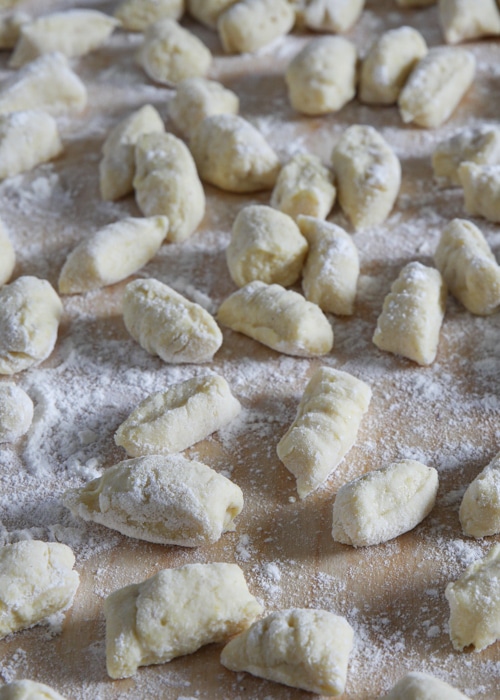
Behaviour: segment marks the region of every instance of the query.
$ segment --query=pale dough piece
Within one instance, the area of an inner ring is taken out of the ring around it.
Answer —
[[[393,687],[388,694],[383,696],[380,700],[469,700],[469,698],[447,683],[428,674],[420,672],[410,672],[398,681]]]
[[[159,20],[167,18],[178,20],[182,17],[184,10],[184,0],[125,0],[115,10],[114,15],[121,23],[121,25],[125,30],[142,32],[150,25]]]
[[[187,9],[191,16],[203,24],[213,29],[216,29],[218,19],[221,14],[238,0],[187,0]]]
[[[456,134],[438,143],[432,155],[432,164],[435,177],[444,185],[460,185],[458,173],[459,166],[464,162],[471,162],[480,165],[500,164],[500,128],[492,125],[488,126],[482,125],[481,126],[463,129]]]
[[[312,30],[335,33],[341,33],[345,32],[351,28],[359,18],[365,5],[365,0],[325,0],[294,0],[292,4],[296,5],[297,20],[298,24]]]
[[[458,177],[463,188],[465,211],[472,216],[481,216],[488,220],[496,223],[500,222],[500,164],[490,165],[477,165],[471,162],[464,162],[459,166]]]
[[[340,227],[332,223],[311,217],[299,216],[298,221],[299,228],[309,244],[309,250],[302,274],[302,287],[306,299],[316,304],[324,311],[339,315],[353,315],[357,285],[360,268],[358,252],[351,236]]]
[[[440,23],[446,43],[453,44],[468,40],[500,34],[500,15],[495,0],[438,0],[438,6]]]
[[[100,187],[101,196],[105,200],[115,200],[127,195],[133,191],[133,181],[135,173],[135,146],[140,136],[149,133],[161,133],[165,131],[163,122],[158,112],[153,106],[148,104],[121,120],[111,131],[105,141],[102,148],[103,157],[99,165]]]
[[[356,92],[357,68],[357,51],[355,45],[344,37],[336,36],[329,36],[312,40],[294,57],[286,69],[285,78],[292,107],[299,112],[309,115],[320,115],[337,111],[354,98]]]
[[[424,38],[415,28],[405,26],[387,31],[374,42],[362,63],[360,75],[359,94],[359,99],[363,102],[370,104],[384,104],[388,105],[397,103],[399,95],[416,63],[427,54],[427,46]]]
[[[0,374],[10,375],[40,363],[50,355],[56,342],[59,323],[62,313],[62,303],[49,282],[30,276],[18,277],[13,283],[0,287]]]
[[[333,346],[333,331],[329,321],[318,306],[305,300],[300,294],[276,284],[268,285],[260,281],[253,281],[228,297],[220,306],[217,317],[221,324],[246,335],[277,351],[294,356],[313,357],[328,354]]]
[[[0,102],[0,114],[4,114],[9,112],[40,109],[54,116],[83,111],[87,103],[87,90],[82,82],[69,66],[68,61],[61,53],[53,53],[44,55],[28,64],[1,85]]]
[[[119,25],[119,21],[108,15],[98,11],[89,9],[72,9],[65,11],[44,15],[22,25],[19,38],[9,62],[10,67],[20,67],[44,54],[57,51],[69,58],[82,56],[98,48],[104,44],[113,31]]]
[[[256,622],[247,630],[236,637],[225,646],[221,654],[221,664],[233,671],[245,671],[259,677],[326,696],[342,695],[345,689],[349,657],[353,645],[354,631],[345,618],[322,609],[289,609],[275,612]]]
[[[25,391],[11,382],[0,382],[0,443],[11,442],[15,442],[29,430],[32,422],[34,409],[33,402]]]
[[[123,461],[106,470],[102,476],[89,482],[81,488],[69,490],[64,494],[63,501],[73,514],[87,521],[95,522],[133,538],[159,544],[192,547],[216,543],[223,533],[235,529],[234,518],[241,512],[243,505],[243,494],[238,486],[206,465],[175,454],[166,456],[154,455]]]
[[[171,386],[166,391],[153,394],[142,401],[119,427],[115,435],[115,443],[123,447],[129,456],[154,455],[164,455],[182,451],[206,438],[226,425],[236,417],[241,409],[240,403],[232,394],[229,386],[223,377],[215,374],[196,377]]]
[[[222,343],[222,334],[213,317],[199,305],[190,301],[166,285],[154,279],[134,280],[126,286],[123,301],[123,315],[125,326],[132,337],[148,352],[159,357],[164,361],[170,363],[200,363],[210,361]]]
[[[338,466],[355,442],[362,418],[368,409],[371,398],[371,389],[366,383],[345,372],[327,367],[320,367],[309,380],[297,409],[296,417],[277,445],[277,454],[286,467],[296,478],[299,497],[303,498],[319,487]]]
[[[21,680],[12,682],[0,687],[0,700],[65,700],[65,698],[52,688],[42,683],[29,680]]]
[[[167,235],[169,227],[169,220],[163,216],[146,218],[126,218],[108,225],[83,240],[68,256],[60,273],[58,287],[60,294],[79,294],[117,283],[139,270],[156,255]]]
[[[206,201],[203,186],[200,180],[194,160],[188,148],[182,140],[169,133],[148,133],[139,137],[135,147],[135,176],[133,182],[137,203],[142,213],[146,216],[164,215],[169,221],[168,241],[176,243],[184,241],[194,233],[204,216]]]
[[[481,231],[471,222],[461,219],[454,219],[444,229],[434,256],[435,263],[450,291],[472,314],[487,315],[494,313],[500,306],[500,269],[495,257]]]
[[[299,279],[308,248],[307,242],[293,219],[286,214],[264,205],[249,205],[240,210],[233,224],[230,243],[226,249],[226,259],[231,277],[237,286],[241,287],[255,280],[260,280],[268,284],[276,283],[285,286],[291,286]]]
[[[448,47],[437,47],[431,49],[418,63],[410,75],[399,96],[398,103],[401,116],[404,123],[414,123],[425,128],[435,128],[444,123],[451,115],[472,83],[475,73],[475,59],[472,53],[463,49]]]
[[[270,202],[272,206],[295,219],[300,215],[305,215],[325,219],[330,212],[335,202],[336,192],[331,171],[323,165],[317,156],[310,154],[300,154],[293,157],[281,170],[272,193]]]
[[[254,52],[276,39],[289,33],[295,22],[295,12],[287,0],[242,0],[231,5],[218,16],[217,27],[220,40],[225,53],[241,53]]]
[[[32,19],[27,13],[20,11],[15,11],[10,13],[0,15],[0,49],[12,49],[18,40],[20,34],[21,26]]]
[[[457,581],[449,583],[444,591],[450,607],[450,616],[449,620],[450,636],[453,646],[456,650],[461,651],[470,645],[474,645],[475,651],[479,652],[495,642],[500,638],[500,544],[495,544],[484,558],[476,561],[469,566]]]
[[[8,282],[14,270],[16,259],[15,251],[4,223],[0,219],[0,286]]]
[[[401,182],[401,168],[399,160],[392,149],[382,136],[373,127],[365,125],[354,125],[344,131],[333,150],[332,163],[336,178],[338,198],[340,205],[356,230],[377,226],[384,222],[389,215],[397,198]]]
[[[249,591],[242,571],[236,564],[224,563],[186,565],[176,569],[165,569],[139,584],[133,584],[114,592],[105,600],[104,609],[106,620],[106,657],[108,674],[115,679],[133,676],[139,666],[165,663],[176,657],[194,652],[206,644],[224,641],[247,628],[262,611],[262,607]]]
[[[416,262],[411,262],[404,267],[391,287],[391,292],[386,296],[373,338],[373,342],[379,349],[406,357],[421,365],[430,365],[436,357],[440,330],[444,316],[447,290],[446,285],[439,271]]]
[[[270,189],[274,187],[280,168],[279,158],[258,130],[247,121],[238,115],[220,114],[207,117],[199,126],[191,142],[191,148],[201,179],[226,191],[241,193]]]
[[[212,62],[212,54],[196,35],[179,25],[176,21],[169,19],[164,19],[154,23],[147,28],[144,35],[144,41],[137,55],[138,62],[150,78],[157,82],[168,85],[176,84],[186,78],[205,75],[208,71]]]
[[[200,124],[206,117],[218,114],[237,114],[239,110],[239,98],[235,93],[227,89],[220,83],[199,77],[185,79],[178,84],[175,96],[169,103],[169,115],[178,130],[187,137],[191,138]]]
[[[79,575],[73,568],[75,560],[72,550],[66,545],[59,543],[48,543],[35,540],[25,540],[0,548],[0,639],[13,632],[34,626],[53,614],[64,611],[70,607],[79,584]]]
[[[28,110],[0,115],[0,179],[5,179],[33,169],[38,165],[55,158],[62,153],[63,147],[55,120],[51,115],[39,110]]]
[[[478,538],[493,535],[500,533],[500,452],[492,460],[469,485],[464,495],[460,506],[459,515],[464,534]]]

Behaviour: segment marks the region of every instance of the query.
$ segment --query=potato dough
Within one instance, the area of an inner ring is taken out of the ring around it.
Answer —
[[[295,20],[295,13],[287,0],[240,0],[238,3],[232,4],[219,15],[217,25],[220,40],[225,53],[241,53],[254,52],[281,36],[286,35],[293,27]]]
[[[488,220],[496,223],[500,222],[500,165],[477,165],[471,162],[465,162],[460,165],[458,171],[458,176],[464,192],[465,205],[465,209],[468,214],[472,216],[481,216]]]
[[[123,301],[123,315],[125,326],[132,337],[148,352],[169,363],[198,363],[210,361],[222,343],[222,334],[217,324],[211,315],[199,305],[191,302],[166,285],[154,279],[134,280],[126,286]]]
[[[187,9],[191,16],[203,24],[213,29],[217,28],[217,22],[220,14],[232,5],[239,0],[187,0]]]
[[[311,154],[300,154],[293,157],[281,170],[272,193],[270,202],[272,206],[295,219],[300,215],[305,215],[325,219],[330,212],[335,201],[336,193],[332,173],[323,165],[318,157]]]
[[[438,143],[432,155],[432,164],[435,176],[443,185],[460,185],[458,173],[459,166],[464,162],[471,162],[480,165],[500,164],[500,128],[493,126],[482,125],[477,127],[467,128],[448,138]]]
[[[14,269],[16,260],[15,251],[7,231],[3,222],[0,219],[0,286],[5,284],[10,278]]]
[[[320,486],[337,467],[354,444],[362,418],[368,409],[371,398],[371,389],[366,383],[347,373],[327,367],[320,367],[312,376],[306,387],[297,409],[296,417],[287,431],[277,445],[277,454],[286,467],[297,478],[297,490],[300,498],[304,498]]]
[[[217,82],[199,77],[185,79],[178,84],[175,96],[169,103],[169,115],[178,130],[188,138],[192,138],[197,128],[206,117],[218,114],[237,114],[239,110],[239,99],[237,95]]]
[[[417,672],[410,672],[397,682],[387,695],[385,695],[379,700],[470,700],[465,695],[445,682],[425,673]]]
[[[297,7],[297,19],[299,24],[313,30],[335,33],[341,33],[346,31],[352,27],[360,16],[365,4],[365,0],[350,0],[346,3],[345,0],[293,0]]]
[[[15,442],[29,430],[32,422],[34,409],[32,400],[24,390],[10,382],[0,382],[0,443],[11,442]]]
[[[37,110],[29,110],[0,115],[0,179],[4,179],[32,169],[38,165],[54,158],[62,153],[63,148],[55,119],[47,113]]]
[[[391,287],[391,292],[386,296],[373,338],[373,342],[379,349],[403,356],[423,365],[430,365],[436,357],[440,330],[445,311],[447,288],[439,271],[425,266],[418,262],[411,262],[404,267]]]
[[[223,325],[248,336],[279,352],[295,356],[312,357],[328,354],[333,346],[333,330],[328,320],[318,306],[307,301],[299,294],[276,284],[268,285],[260,281],[253,281],[228,297],[219,308],[217,318]]]
[[[176,569],[165,569],[139,584],[133,584],[114,592],[105,600],[104,609],[106,620],[106,653],[108,674],[115,679],[133,676],[139,666],[164,663],[178,656],[194,652],[206,644],[223,641],[247,628],[262,611],[262,607],[248,590],[243,573],[236,564],[224,563],[186,565]]]
[[[21,26],[32,19],[27,13],[20,11],[15,11],[9,13],[0,15],[0,49],[13,49],[20,35]]]
[[[354,632],[347,620],[326,610],[306,609],[289,609],[275,612],[256,622],[247,630],[236,637],[225,646],[221,654],[221,663],[232,671],[246,671],[256,676],[306,690],[324,696],[335,696],[343,694],[345,688],[349,656],[353,645]]]
[[[478,538],[493,535],[500,533],[500,452],[493,459],[468,486],[461,503],[459,513],[460,520],[464,534]]]
[[[0,700],[64,700],[66,699],[52,688],[44,684],[29,680],[19,680],[7,684],[0,687]]]
[[[438,5],[440,22],[446,43],[455,44],[467,40],[500,34],[500,15],[495,0],[439,0]]]
[[[72,550],[68,546],[58,543],[47,543],[35,540],[23,540],[0,548],[0,639],[13,632],[36,625],[51,615],[69,608],[79,584],[79,575],[73,568],[75,560]]]
[[[178,20],[182,17],[184,10],[184,0],[124,0],[115,11],[114,16],[120,21],[123,28],[130,31],[136,31],[141,32],[147,29],[148,26],[159,20],[168,18]]]

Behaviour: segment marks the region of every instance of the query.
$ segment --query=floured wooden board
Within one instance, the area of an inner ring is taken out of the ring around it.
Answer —
[[[27,677],[45,682],[72,700],[126,698],[299,699],[310,694],[222,668],[217,644],[164,665],[143,668],[131,679],[111,682],[105,670],[103,601],[106,595],[125,584],[140,581],[162,569],[193,562],[226,561],[241,565],[251,590],[269,611],[292,607],[321,607],[345,616],[355,629],[355,646],[350,662],[345,698],[375,699],[409,670],[424,670],[450,682],[474,699],[498,697],[500,682],[499,643],[480,653],[455,653],[448,637],[445,586],[500,539],[496,536],[477,541],[462,536],[457,512],[464,489],[500,449],[500,316],[474,317],[449,297],[436,362],[426,369],[376,349],[371,340],[383,299],[402,266],[415,259],[430,265],[442,228],[452,217],[465,216],[460,189],[439,189],[433,181],[430,157],[437,141],[466,125],[493,124],[500,113],[499,83],[500,43],[494,39],[468,44],[477,60],[477,80],[452,117],[441,129],[428,131],[404,126],[396,108],[368,107],[354,100],[338,113],[318,118],[302,117],[290,108],[283,77],[285,66],[311,36],[293,34],[252,56],[223,56],[215,32],[190,24],[216,55],[211,75],[239,94],[242,114],[259,129],[285,162],[296,152],[310,151],[328,163],[335,142],[350,123],[371,124],[379,129],[401,159],[404,180],[395,209],[385,225],[352,235],[362,258],[356,311],[352,319],[330,317],[335,333],[335,347],[327,357],[313,361],[281,355],[241,335],[224,330],[224,343],[212,362],[203,366],[170,366],[149,355],[127,334],[120,314],[124,283],[83,296],[64,297],[64,319],[55,351],[44,364],[14,377],[35,401],[35,419],[29,434],[15,445],[0,445],[0,543],[32,538],[65,542],[73,548],[83,583],[58,635],[54,625],[36,627],[0,641],[0,676],[4,682]],[[81,484],[127,456],[113,441],[114,431],[142,398],[180,380],[215,371],[223,375],[244,407],[240,417],[223,430],[185,452],[231,478],[242,488],[246,502],[235,532],[224,535],[219,543],[195,550],[146,544],[72,518],[59,499],[64,489]],[[131,111],[150,102],[165,116],[174,91],[151,83],[133,59],[141,36],[117,31],[105,47],[73,64],[89,91],[89,106],[82,115],[58,119],[66,151],[58,160],[0,184],[0,214],[8,227],[18,255],[15,276],[34,274],[55,284],[66,255],[76,244],[103,225],[139,212],[132,196],[115,203],[101,202],[98,186],[99,151],[110,128]],[[354,447],[322,489],[299,502],[294,479],[276,457],[276,445],[290,423],[309,376],[321,364],[347,371],[369,383],[374,395]],[[335,543],[330,536],[332,503],[339,486],[360,474],[407,456],[439,469],[440,485],[436,508],[418,528],[386,544],[357,550]],[[207,213],[199,229],[186,243],[165,245],[139,275],[155,277],[213,312],[234,288],[224,260],[232,223],[243,205],[269,202],[269,193],[230,195],[207,186]],[[392,0],[371,0],[349,36],[362,52],[384,30],[408,24],[422,32],[431,47],[442,43],[436,7],[401,11]],[[496,253],[500,246],[499,226],[476,220]],[[73,6],[73,2],[25,2],[27,12]],[[78,3],[112,13],[116,2]],[[337,206],[330,219],[353,232]],[[2,55],[0,78],[8,76],[7,54]]]

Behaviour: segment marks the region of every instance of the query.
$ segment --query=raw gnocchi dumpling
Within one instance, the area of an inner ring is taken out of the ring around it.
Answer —
[[[125,326],[132,337],[148,352],[159,357],[164,361],[170,363],[200,363],[210,361],[222,343],[222,334],[217,324],[211,315],[199,305],[190,301],[166,285],[154,279],[134,280],[126,286],[123,301],[123,315]]]
[[[291,5],[287,0],[241,0],[230,6],[218,16],[217,27],[222,47],[226,53],[241,53],[254,52],[281,36],[286,35],[292,28],[295,22],[295,14]]]
[[[239,0],[187,0],[187,9],[191,16],[203,24],[213,29],[217,28],[217,22],[220,14],[236,2]]]
[[[464,534],[478,538],[493,535],[500,533],[500,452],[492,460],[469,485],[464,494],[459,511],[459,516]]]
[[[325,219],[330,212],[335,202],[336,192],[331,171],[325,167],[317,156],[310,154],[300,154],[293,157],[281,170],[272,193],[270,202],[271,206],[296,219],[300,215],[310,216]]]
[[[277,454],[286,467],[296,478],[299,497],[303,498],[319,487],[338,466],[355,442],[362,418],[368,409],[371,398],[371,389],[366,383],[345,372],[326,367],[320,367],[312,376],[306,387],[297,409],[296,417],[277,445]]]
[[[295,356],[312,357],[328,354],[333,346],[333,331],[329,321],[318,306],[307,301],[300,294],[276,284],[268,285],[260,281],[253,281],[228,297],[220,306],[217,317],[221,324],[246,335],[279,352]]]
[[[38,165],[53,159],[62,153],[63,147],[55,120],[51,115],[39,110],[28,110],[0,115],[0,179],[4,179],[32,169]]]
[[[42,683],[29,680],[19,680],[7,684],[0,687],[0,700],[65,700],[65,698],[52,688]]]
[[[354,631],[345,618],[322,609],[289,609],[275,612],[256,622],[247,630],[230,641],[221,652],[221,664],[233,671],[245,671],[259,677],[278,682],[292,687],[299,688],[324,696],[342,695],[345,689],[349,657],[353,645]]]
[[[10,278],[14,269],[16,260],[15,251],[4,223],[0,219],[0,286],[5,284]]]
[[[175,96],[169,103],[169,115],[178,130],[187,137],[191,138],[202,121],[207,117],[216,114],[237,114],[239,110],[239,98],[235,93],[227,89],[219,82],[199,77],[186,78],[178,84]]]
[[[239,401],[232,395],[229,385],[223,377],[215,374],[193,378],[171,386],[166,391],[153,394],[140,403],[118,429],[115,435],[115,443],[125,448],[128,455],[135,456],[152,454],[163,455],[182,451],[222,428],[237,416],[241,409]]]
[[[29,430],[32,422],[34,410],[33,402],[25,391],[11,382],[2,382],[0,385],[0,443],[11,442],[15,442]]]
[[[480,125],[482,126],[463,129],[456,134],[438,143],[432,155],[432,164],[435,177],[444,185],[460,185],[458,170],[461,164],[465,162],[470,162],[480,165],[500,164],[500,128],[493,125]]]
[[[495,0],[439,0],[438,5],[440,22],[446,43],[453,44],[468,40],[500,34],[500,15]]]
[[[477,165],[472,162],[464,162],[458,168],[458,177],[463,188],[465,211],[472,216],[479,216],[496,223],[500,222],[500,164],[488,165]]]
[[[398,681],[393,687],[388,694],[383,696],[380,700],[470,700],[465,695],[445,682],[428,674],[420,672],[410,672]]]
[[[73,568],[75,560],[72,550],[66,545],[59,543],[48,543],[36,540],[24,540],[0,548],[0,639],[11,633],[36,625],[53,614],[64,611],[70,607],[79,584],[79,575]]]
[[[134,674],[139,666],[165,663],[176,657],[194,652],[206,644],[224,641],[247,628],[262,611],[262,607],[249,591],[242,571],[236,564],[226,563],[190,564],[176,569],[165,569],[141,583],[127,586],[114,592],[105,600],[104,609],[106,620],[106,657],[108,674],[114,679],[129,677]]]
[[[0,15],[0,49],[13,49],[20,35],[21,26],[32,19],[27,13],[20,11],[15,11],[9,13]]]
[[[169,229],[169,220],[163,216],[146,218],[126,218],[108,225],[83,240],[68,256],[60,273],[58,286],[60,294],[79,294],[117,283],[139,270],[157,253],[166,237]]]
[[[344,0],[293,0],[296,6],[297,18],[298,23],[312,30],[336,33],[345,32],[353,26],[360,16],[365,4],[365,0],[349,0],[349,3]]]
[[[62,313],[62,302],[48,281],[29,276],[18,277],[13,283],[0,287],[0,374],[10,375],[40,363],[50,355],[56,342],[59,323]]]
[[[411,262],[404,267],[391,287],[391,291],[385,298],[382,311],[378,319],[373,341],[379,349],[403,356],[423,365],[430,365],[436,357],[440,330],[445,310],[447,290],[446,285],[439,271],[416,262]]]
[[[180,19],[184,11],[184,0],[125,0],[115,10],[114,15],[121,23],[124,30],[143,32],[150,25],[159,20],[168,18],[176,20]]]

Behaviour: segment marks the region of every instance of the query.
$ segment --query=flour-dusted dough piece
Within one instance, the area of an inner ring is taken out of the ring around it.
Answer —
[[[58,287],[60,294],[79,294],[117,283],[139,270],[156,255],[169,230],[169,220],[163,216],[146,218],[126,218],[108,225],[83,240],[68,256],[60,273]]]
[[[446,43],[453,44],[468,40],[500,34],[500,15],[495,0],[439,0],[438,5],[440,22]]]
[[[0,114],[33,109],[40,109],[54,116],[82,111],[87,103],[87,90],[82,82],[69,66],[68,61],[61,53],[51,53],[44,55],[28,64],[1,85],[0,102]]]
[[[176,84],[186,78],[205,75],[209,70],[212,60],[212,55],[210,51],[196,35],[179,25],[176,21],[169,19],[163,19],[154,23],[147,28],[144,35],[144,41],[137,55],[138,62],[150,78],[157,82],[168,85]]]
[[[379,700],[469,700],[469,698],[447,683],[428,674],[420,672],[410,672],[398,681],[388,693]]]
[[[295,22],[295,14],[293,8],[287,0],[239,0],[239,2],[232,4],[218,16],[217,27],[220,40],[225,53],[241,53],[254,52],[278,38],[287,34],[292,28]]]
[[[255,280],[260,280],[268,284],[276,283],[285,286],[290,286],[299,279],[308,248],[307,242],[292,217],[266,205],[249,205],[240,210],[233,224],[230,242],[226,250],[226,258],[230,274],[236,285],[240,287]]]
[[[417,63],[427,52],[427,46],[424,38],[415,28],[403,26],[398,28],[387,31],[378,38],[371,47],[362,63],[360,75],[359,98],[363,102],[371,104],[395,104],[403,87],[409,75]]]
[[[253,281],[228,297],[220,306],[217,317],[221,324],[246,335],[277,351],[294,356],[312,357],[328,354],[333,346],[333,331],[329,321],[318,306],[305,300],[300,294],[276,284],[268,285],[260,281]]]
[[[87,521],[95,522],[128,536],[154,543],[192,547],[216,543],[224,532],[235,530],[234,519],[241,511],[243,506],[243,494],[238,486],[206,465],[175,454],[166,456],[154,455],[123,461],[106,470],[102,476],[92,480],[81,488],[69,490],[64,494],[63,501],[73,514]]]
[[[299,216],[298,221],[299,228],[309,244],[309,250],[303,270],[302,289],[307,300],[317,304],[323,311],[341,315],[353,315],[360,266],[358,252],[351,236],[340,227],[332,223],[308,216]]]
[[[15,251],[4,223],[0,219],[0,286],[5,284],[10,278],[14,269],[16,260]]]
[[[331,171],[323,165],[317,156],[310,154],[300,154],[293,157],[281,170],[272,193],[270,202],[272,206],[295,219],[300,215],[310,216],[325,219],[330,212],[335,201],[336,192]]]
[[[365,4],[365,0],[350,0],[347,2],[344,0],[299,0],[297,3],[297,20],[299,24],[316,31],[339,33],[345,32],[351,28],[359,18],[363,9]]]
[[[386,296],[373,338],[373,342],[379,349],[403,356],[423,365],[430,365],[436,357],[440,330],[445,311],[447,287],[439,271],[416,262],[411,262],[404,267],[391,287],[391,292]]]
[[[0,443],[11,442],[15,442],[29,430],[32,422],[34,409],[33,402],[25,391],[11,382],[2,382],[0,385]]]
[[[464,494],[459,511],[459,516],[464,534],[478,538],[493,535],[500,533],[500,452],[492,460],[469,485]]]
[[[368,409],[371,398],[371,389],[366,383],[345,372],[326,367],[320,367],[309,380],[298,406],[296,417],[277,445],[277,454],[286,467],[296,478],[299,497],[304,498],[320,486],[337,467],[354,444],[362,418]]]
[[[138,137],[135,149],[136,172],[133,182],[137,204],[145,216],[164,215],[169,221],[168,241],[177,243],[186,240],[197,228],[204,216],[206,201],[203,186],[198,175],[195,163],[189,150],[182,140],[169,133],[148,133]]]
[[[500,306],[500,269],[495,257],[481,231],[471,222],[461,219],[454,219],[444,229],[434,256],[435,263],[450,291],[472,314],[487,315],[494,313]]]
[[[232,394],[229,386],[223,377],[215,374],[192,378],[171,386],[166,391],[153,394],[142,401],[119,427],[115,435],[115,443],[125,448],[129,456],[170,454],[184,450],[222,428],[237,416],[241,408],[239,401]]]
[[[42,683],[29,680],[19,680],[7,684],[0,687],[0,700],[65,700],[65,698],[52,688]]]
[[[132,337],[148,352],[169,363],[200,363],[210,361],[222,343],[222,334],[213,317],[199,305],[190,301],[166,285],[154,279],[134,280],[126,286],[123,301],[123,315],[125,326]]]
[[[216,29],[218,19],[221,14],[238,0],[187,0],[187,9],[191,16],[203,24],[213,29]]]
[[[464,162],[459,166],[458,177],[463,188],[466,212],[472,216],[481,216],[488,220],[496,223],[500,222],[500,164],[488,165],[477,165],[471,162]]]
[[[465,162],[470,162],[480,165],[500,164],[500,128],[493,125],[482,125],[477,127],[465,128],[452,136],[439,142],[432,155],[432,164],[435,177],[444,185],[460,185],[458,170],[461,164]]]
[[[450,607],[450,616],[449,620],[450,636],[453,646],[456,650],[461,651],[470,645],[474,645],[475,651],[479,652],[500,638],[500,544],[495,544],[485,557],[472,563],[455,582],[450,582],[444,591]]]
[[[221,664],[233,671],[246,671],[256,676],[326,696],[340,696],[345,690],[349,657],[353,645],[354,631],[345,618],[321,609],[289,609],[275,612],[256,622],[247,630],[236,637],[225,646],[221,654]]]
[[[66,545],[59,543],[48,543],[35,540],[24,540],[0,548],[0,639],[13,632],[36,625],[48,617],[69,608],[79,584],[79,575],[73,568],[75,560],[72,550]]]
[[[142,32],[149,26],[155,22],[166,18],[178,20],[182,17],[184,10],[184,0],[125,0],[115,10],[114,15],[121,23],[124,30]]]
[[[106,657],[108,674],[115,679],[133,676],[139,666],[165,663],[176,657],[194,652],[206,644],[224,641],[247,628],[262,611],[262,607],[249,591],[242,571],[236,564],[229,563],[188,564],[176,569],[165,569],[139,584],[133,584],[114,592],[105,600],[104,609],[106,620]]]
[[[51,115],[39,110],[28,110],[0,115],[0,179],[4,179],[32,169],[38,165],[55,158],[62,153],[63,147],[55,120]]]
[[[344,37],[336,36],[329,36],[311,40],[292,60],[286,69],[285,78],[292,107],[299,112],[309,115],[320,115],[340,110],[344,105],[354,98],[356,92],[357,52],[355,45]]]
[[[0,374],[10,375],[40,363],[50,355],[56,342],[59,323],[62,313],[62,303],[50,283],[32,276],[24,276],[18,278],[13,282],[0,288]]]
[[[270,189],[274,187],[280,168],[279,158],[258,130],[239,115],[220,114],[207,117],[200,125],[191,142],[191,148],[201,179],[226,191],[241,193]]]
[[[20,34],[21,26],[32,19],[27,13],[20,11],[15,11],[10,13],[0,15],[0,49],[12,49],[18,40]]]
[[[399,160],[392,149],[382,136],[373,127],[366,125],[354,125],[344,131],[333,150],[332,157],[332,164],[336,176],[338,199],[341,206],[356,230],[376,226],[384,222],[390,213],[398,196],[401,180],[401,168]]]
[[[206,117],[218,114],[237,114],[239,110],[239,98],[235,93],[227,89],[220,83],[199,77],[185,79],[178,84],[175,96],[169,103],[169,115],[176,127],[186,137],[191,138],[200,124]]]

